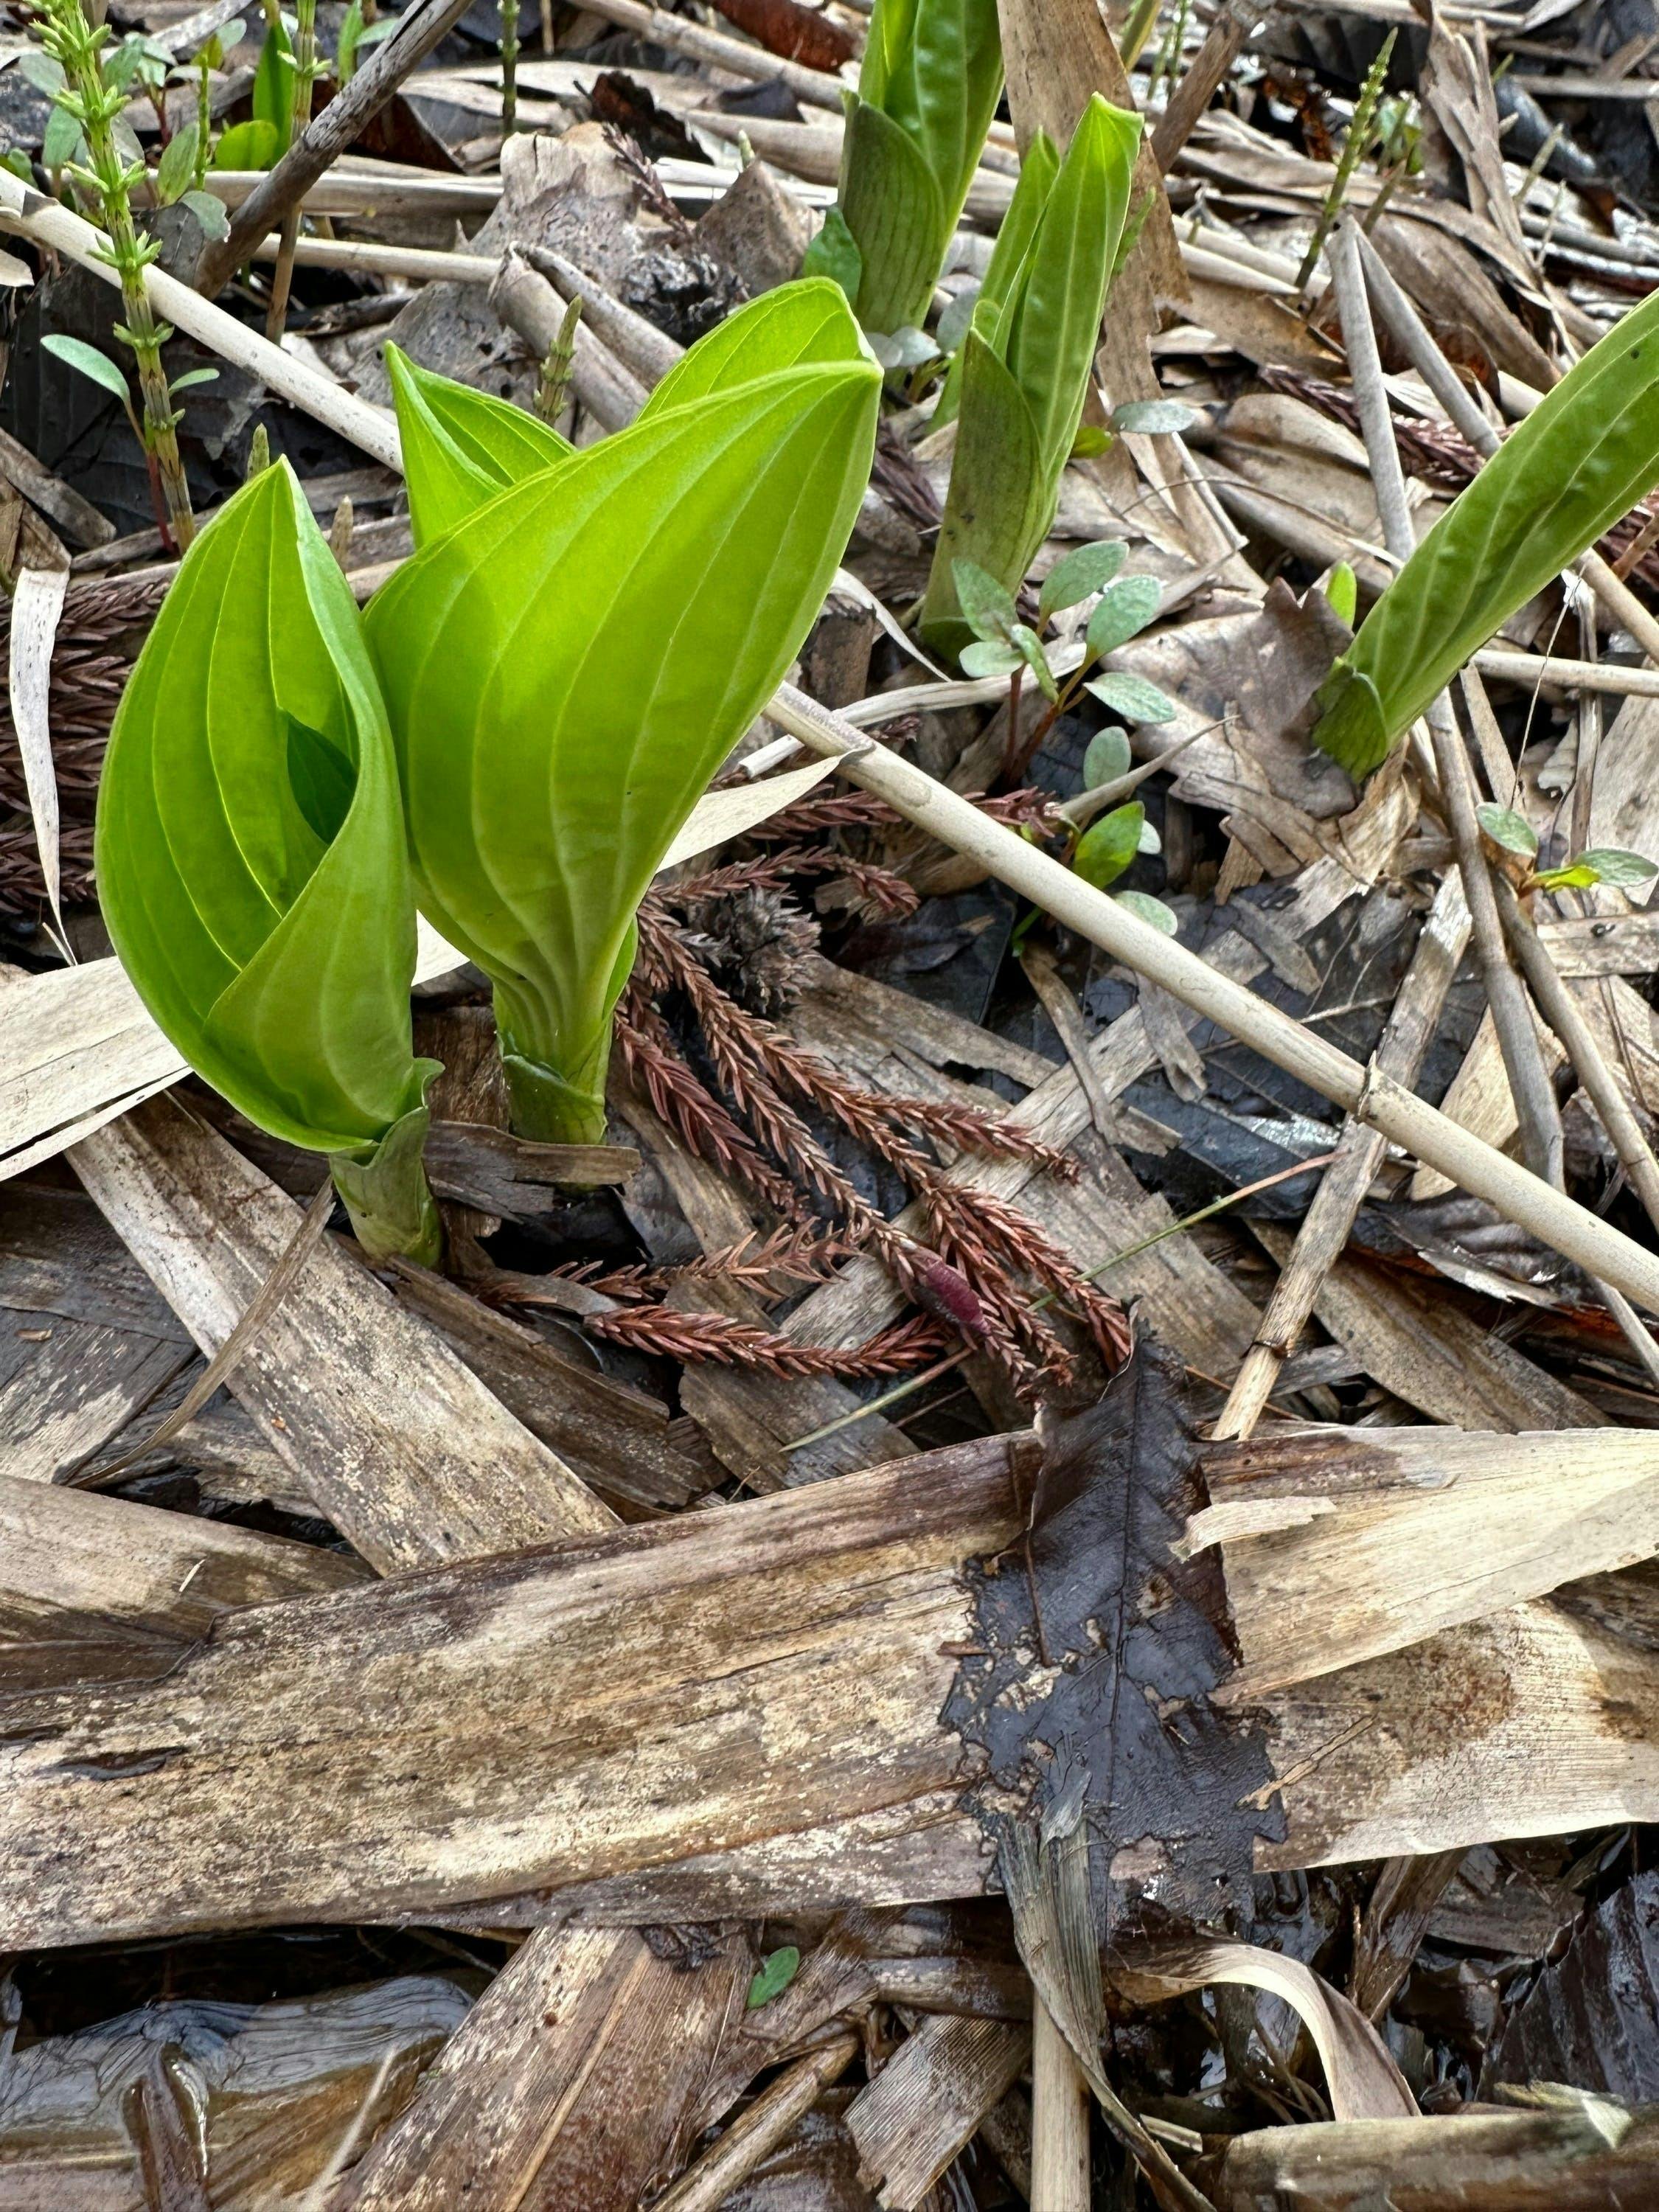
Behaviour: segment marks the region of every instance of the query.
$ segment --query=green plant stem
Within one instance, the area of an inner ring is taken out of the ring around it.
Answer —
[[[611,1055],[611,1024],[608,1018],[598,1044],[582,1062],[566,1070],[557,1070],[521,1048],[498,991],[496,1006],[501,1061],[507,1081],[510,1124],[515,1134],[536,1142],[577,1145],[602,1145],[606,1136],[605,1081]]]
[[[430,1120],[424,1104],[395,1122],[378,1146],[362,1154],[337,1153],[328,1156],[334,1186],[348,1210],[357,1241],[373,1260],[400,1255],[427,1267],[438,1267],[444,1254],[444,1237],[441,1221],[425,1174],[422,1154]]]
[[[1297,275],[1296,288],[1298,295],[1305,294],[1332,227],[1341,210],[1353,174],[1372,143],[1375,120],[1397,33],[1390,30],[1363,83],[1334,179]]]
[[[198,135],[192,188],[198,191],[204,190],[211,147],[212,123],[209,63],[205,48],[198,63],[197,121]]]
[[[556,339],[542,363],[534,399],[535,413],[550,426],[555,426],[564,407],[574,365],[576,330],[581,317],[582,300],[580,294],[574,292],[565,310]]]
[[[99,52],[109,35],[106,27],[92,28],[77,0],[48,0],[44,42],[64,70],[69,86],[58,100],[81,124],[91,166],[71,165],[70,175],[95,196],[110,249],[100,256],[118,275],[125,319],[114,333],[134,354],[143,404],[143,444],[159,475],[167,527],[178,551],[184,552],[194,539],[196,526],[176,436],[177,420],[160,353],[173,329],[155,320],[144,283],[144,270],[160,253],[158,242],[138,235],[130,199],[131,186],[146,174],[143,163],[129,167],[116,145],[113,125],[125,106],[125,95],[105,80]]]
[[[1134,0],[1119,42],[1121,56],[1125,70],[1133,70],[1157,23],[1162,0]]]
[[[289,144],[297,141],[310,122],[313,85],[320,70],[315,56],[315,0],[296,0],[296,26],[294,41],[294,82]],[[285,214],[279,238],[279,252],[273,274],[266,333],[273,343],[280,341],[284,328],[301,217],[301,206],[297,199]]]
[[[519,0],[499,0],[500,49],[502,76],[501,118],[503,137],[513,136],[517,129],[516,100],[516,64],[520,46],[518,33]]]

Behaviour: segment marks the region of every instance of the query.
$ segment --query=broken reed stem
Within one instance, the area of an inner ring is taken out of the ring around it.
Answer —
[[[1559,1115],[1526,991],[1510,960],[1498,911],[1477,817],[1476,798],[1467,753],[1446,697],[1434,700],[1426,713],[1442,805],[1456,850],[1477,951],[1529,1165],[1538,1176],[1559,1185],[1564,1148]],[[1345,217],[1331,237],[1328,255],[1353,390],[1388,550],[1402,567],[1417,546],[1362,270],[1357,224]]]
[[[1030,2212],[1090,2212],[1091,2191],[1090,2140],[1092,2099],[1088,2081],[1043,2000],[1034,1990],[1032,2069],[1033,2086]]]
[[[1256,1335],[1236,1376],[1212,1434],[1216,1440],[1250,1437],[1313,1310],[1325,1279],[1345,1248],[1370,1185],[1387,1149],[1382,1134],[1350,1115],[1345,1122],[1335,1159],[1322,1177],[1282,1268]],[[1448,872],[1423,927],[1372,1064],[1389,1078],[1407,1086],[1414,1084],[1468,942],[1470,920],[1460,876],[1455,869]]]
[[[684,2175],[653,2202],[653,2212],[716,2212],[842,2073],[860,2048],[858,2038],[848,2034],[810,2054],[776,2076]]]
[[[1610,1280],[1636,1303],[1659,1314],[1659,1255],[1655,1255],[1376,1069],[1372,1070],[1144,921],[1037,848],[787,684],[769,702],[768,717],[818,755],[840,757],[848,775],[889,801],[910,822],[981,865],[994,876],[1138,974],[1146,976],[1287,1073],[1291,1073],[1589,1272]]]
[[[91,166],[70,165],[69,175],[96,198],[106,235],[93,234],[93,252],[121,292],[125,320],[114,330],[135,356],[143,407],[142,441],[159,476],[167,526],[179,552],[187,550],[195,535],[195,523],[175,431],[178,421],[160,350],[173,330],[155,318],[149,265],[161,251],[157,240],[138,237],[131,210],[131,188],[146,174],[142,162],[128,167],[116,144],[113,126],[126,105],[126,94],[106,80],[100,52],[110,35],[107,24],[93,28],[78,0],[48,0],[41,33],[47,50],[64,70],[68,86],[54,96],[57,104],[80,123]]]
[[[1510,882],[1499,876],[1495,888],[1503,926],[1544,1015],[1567,1052],[1581,1083],[1592,1101],[1618,1158],[1656,1229],[1659,1229],[1659,1167],[1635,1113],[1583,1015]]]

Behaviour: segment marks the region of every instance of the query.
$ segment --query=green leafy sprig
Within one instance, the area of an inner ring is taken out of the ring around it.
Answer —
[[[93,198],[110,246],[101,256],[118,274],[125,318],[114,334],[133,351],[143,401],[141,439],[159,494],[159,516],[179,551],[189,548],[197,529],[175,432],[182,415],[174,407],[161,353],[172,329],[155,319],[143,274],[161,251],[155,240],[140,237],[133,218],[131,189],[147,176],[143,160],[129,161],[117,143],[116,127],[125,105],[125,93],[108,79],[100,55],[110,35],[107,25],[92,27],[78,0],[44,0],[42,36],[47,52],[64,70],[64,82],[52,95],[59,110],[78,130],[87,158],[63,163],[70,179]]]

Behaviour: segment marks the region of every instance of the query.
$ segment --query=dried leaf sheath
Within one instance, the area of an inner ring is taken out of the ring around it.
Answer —
[[[665,851],[725,754],[770,695],[817,612],[847,539],[867,474],[880,374],[840,307],[841,330],[814,343],[804,365],[776,368],[763,348],[754,379],[653,413],[623,433],[499,495],[418,554],[376,599],[368,622],[398,749],[419,901],[429,918],[493,977],[517,1124],[528,1135],[587,1141],[601,1133],[611,1013],[634,959],[634,913]]]
[[[254,1122],[288,1141],[370,1166],[391,1129],[423,1115],[423,1085],[434,1066],[412,1055],[409,994],[415,959],[414,914],[389,734],[352,596],[286,463],[250,482],[192,548],[135,667],[112,733],[100,794],[96,862],[103,908],[117,949],[152,1015],[190,1063]],[[357,1217],[373,1244],[432,1250],[436,1224],[408,1137],[391,1211],[401,1226],[380,1236],[374,1202],[365,1197]]]

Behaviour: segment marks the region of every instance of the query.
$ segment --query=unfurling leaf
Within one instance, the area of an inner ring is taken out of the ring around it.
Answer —
[[[635,913],[653,872],[712,773],[771,694],[816,617],[856,515],[872,450],[881,376],[834,287],[816,279],[744,308],[708,341],[725,388],[706,392],[700,344],[673,373],[686,404],[653,404],[630,428],[499,493],[420,550],[373,602],[367,622],[398,749],[418,900],[424,913],[491,976],[517,1126],[527,1135],[591,1142],[602,1130],[611,1014],[633,963]],[[739,382],[745,331],[754,335],[757,374]],[[777,367],[781,333],[793,331],[790,366]]]
[[[1437,523],[1376,604],[1318,694],[1322,711],[1313,740],[1357,778],[1374,769],[1450,678],[1506,619],[1601,537],[1659,477],[1659,292],[1636,307],[1582,359],[1514,431]]]
[[[294,54],[288,31],[279,15],[268,19],[268,27],[256,69],[251,98],[254,122],[268,124],[276,135],[274,159],[287,152],[291,137],[294,90]]]
[[[1121,569],[1127,550],[1125,540],[1107,539],[1079,547],[1064,556],[1049,572],[1042,585],[1039,605],[1039,621],[1075,605],[1106,587]]]
[[[746,2010],[756,2010],[773,2001],[788,1987],[799,1970],[800,1955],[798,1947],[791,1945],[780,1948],[769,1954],[751,1979],[746,2000]]]
[[[1162,587],[1155,578],[1145,575],[1122,577],[1108,586],[1091,616],[1085,636],[1086,651],[1091,659],[1102,658],[1121,647],[1142,630],[1155,618],[1162,601]]]
[[[1087,830],[1079,842],[1072,862],[1075,873],[1098,889],[1105,889],[1130,866],[1140,850],[1140,838],[1146,818],[1144,806],[1133,800],[1103,815]]]
[[[1498,846],[1527,858],[1535,855],[1539,848],[1539,839],[1524,817],[1515,811],[1493,804],[1483,804],[1477,808],[1477,818],[1482,830]]]
[[[410,501],[411,530],[417,547],[441,535],[502,489],[568,459],[575,448],[526,410],[422,368],[395,345],[387,345],[385,356],[396,408]]]
[[[1093,790],[1115,781],[1129,772],[1132,763],[1132,753],[1127,736],[1121,729],[1114,727],[1100,731],[1092,738],[1085,753],[1082,773],[1085,790]]]
[[[922,324],[1003,86],[1002,58],[995,0],[877,0],[869,25],[857,96],[848,94],[838,210],[858,258],[858,285],[849,295],[866,331],[889,332]],[[818,260],[811,273],[842,275]]]
[[[1574,866],[1594,868],[1598,882],[1619,887],[1627,887],[1643,883],[1659,873],[1659,864],[1638,853],[1622,848],[1589,848],[1575,856]]]
[[[1016,592],[1054,517],[1062,472],[1072,453],[1091,376],[1110,272],[1123,226],[1141,120],[1094,95],[1085,107],[1033,221],[1025,251],[988,312],[983,300],[960,355],[957,434],[947,497],[922,613],[922,636],[942,651],[958,653],[967,638],[953,592],[954,563],[969,557]],[[1047,175],[1054,161],[1054,148],[1039,139],[1026,157]],[[1031,193],[1023,212],[1029,219],[1036,197]]]
[[[1143,678],[1129,673],[1109,672],[1087,683],[1085,688],[1111,711],[1136,725],[1160,724],[1173,719],[1177,712],[1176,705],[1159,688]]]
[[[800,271],[805,277],[824,277],[835,283],[851,303],[856,301],[862,274],[862,255],[840,209],[833,206],[826,212],[822,227],[807,247]]]
[[[415,961],[415,916],[389,730],[352,595],[287,463],[281,461],[241,488],[192,544],[148,637],[116,716],[99,792],[96,862],[100,901],[116,950],[151,1015],[182,1054],[249,1120],[285,1141],[368,1167],[394,1130],[422,1127],[424,1086],[435,1065],[412,1056],[409,994]],[[435,1255],[436,1218],[420,1183],[417,1234],[397,1247]],[[375,1220],[358,1218],[370,1245],[387,1249]]]

